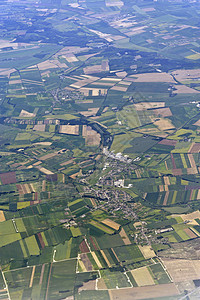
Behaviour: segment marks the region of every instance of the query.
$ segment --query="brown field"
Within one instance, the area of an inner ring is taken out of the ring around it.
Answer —
[[[110,89],[113,90],[126,92],[128,88],[129,87],[116,86],[114,86]]]
[[[65,134],[78,135],[79,133],[79,125],[60,125],[59,132],[60,133]]]
[[[152,118],[152,120],[154,123],[154,125],[156,125],[161,131],[164,130],[174,129],[175,128],[173,124],[172,124],[170,120],[162,118],[159,119],[161,120],[158,120],[154,122],[155,119],[156,120],[155,118]]]
[[[162,297],[167,297],[172,296],[179,295],[179,292],[175,285],[176,284],[171,283],[169,284],[163,284],[151,286],[141,287],[132,288],[128,288],[113,290],[109,290],[109,295],[111,300],[117,300],[121,299],[126,300],[131,300],[148,299],[160,297],[162,294]]]
[[[161,108],[153,110],[154,114],[158,116],[160,115],[162,117],[168,117],[172,116],[172,114],[170,108],[166,107],[168,108]]]
[[[120,71],[122,72],[117,72],[116,75],[121,78],[125,77],[126,75],[127,77],[127,72],[125,71]]]
[[[91,116],[96,115],[97,111],[98,113],[99,108],[90,108],[86,111],[80,111],[79,113],[85,116],[86,117],[87,117]]]
[[[193,260],[175,259],[162,259],[163,262],[172,278],[174,282],[179,282],[188,281],[192,280],[199,279],[200,269],[200,261],[198,260]]]
[[[16,184],[16,186],[18,190],[19,194],[25,194],[34,193],[35,191],[35,190],[32,184]]]
[[[2,222],[6,220],[4,214],[4,212],[2,211],[0,211],[0,222]]]
[[[182,175],[182,169],[173,169],[172,173],[174,174],[172,175],[178,176]],[[188,170],[188,169],[187,168],[187,170]]]
[[[43,173],[47,175],[53,175],[54,173],[47,169],[43,167],[37,166],[38,169]]]
[[[193,231],[188,228],[184,229],[185,233],[191,238],[196,238],[197,236]]]
[[[60,164],[61,166],[65,166],[69,164],[74,162],[74,159],[71,159],[67,161]]]
[[[139,102],[141,103],[134,104],[134,105],[136,109],[136,110],[140,111],[141,110],[145,110],[155,108],[160,108],[165,107],[165,102]]]
[[[193,93],[200,93],[200,91],[198,91],[187,86],[183,85],[175,85],[176,90],[174,92],[178,94],[185,93],[187,94],[188,92],[188,94]]]
[[[180,70],[176,70],[171,73],[176,77],[176,79],[179,81],[190,81],[197,78],[200,78],[200,69],[188,69],[186,70],[182,69]]]
[[[109,71],[109,64],[105,65],[105,68],[103,64],[99,64],[101,65],[86,66],[88,67],[83,68],[85,74],[88,75],[86,74],[91,74],[105,71]]]
[[[107,225],[112,228],[116,230],[119,230],[120,226],[119,224],[109,219],[104,219],[106,220],[101,221],[102,223]]]
[[[163,203],[163,205],[167,205],[167,201],[169,196],[169,192],[166,192],[165,195]]]
[[[33,130],[37,131],[41,131],[44,132],[45,130],[46,125],[44,124],[36,124],[38,125],[34,125]]]
[[[169,140],[165,139],[161,141],[157,144],[160,144],[174,146],[177,144],[177,141],[173,140]]]
[[[189,153],[199,153],[200,151],[200,143],[192,143],[192,144],[188,152]]]
[[[90,261],[86,253],[82,253],[81,255],[80,253],[80,258],[82,262],[83,263],[86,270],[87,271],[92,271],[93,269],[92,263]]]
[[[198,225],[198,222],[195,221],[195,219],[200,219],[200,212],[199,210],[188,214],[182,214],[178,215],[179,216],[184,220],[182,221],[189,221],[189,224],[192,225]],[[172,215],[172,217],[178,216],[177,215],[173,214],[175,215]],[[197,198],[198,200],[198,196],[197,194]],[[199,192],[198,194],[200,194]],[[200,199],[200,196],[199,197]]]
[[[49,69],[66,68],[68,68],[68,67],[65,63],[61,63],[59,60],[55,59],[50,59],[52,60],[47,60],[38,64],[38,67],[40,71],[46,70]]]
[[[33,113],[31,113],[27,111],[22,109],[20,113],[19,117],[23,117],[30,118],[35,117],[35,114]]]
[[[132,270],[131,273],[133,276],[138,286],[155,285],[155,283],[147,267],[140,267],[142,268]]]
[[[95,290],[96,284],[96,280],[90,280],[87,282],[83,282],[83,285],[82,286],[78,288],[78,293],[79,293],[83,290]],[[66,299],[65,297],[65,300],[69,300],[71,299],[67,297]],[[72,300],[74,299],[72,295],[72,297],[71,300]]]
[[[57,152],[53,152],[55,153],[50,153],[45,155],[41,157],[40,156],[40,160],[43,160],[41,161],[46,160],[52,158],[57,155]]]
[[[163,177],[165,185],[170,185],[169,177],[167,176],[165,176]]]
[[[200,126],[200,120],[197,121],[197,122],[192,125],[199,126]]]
[[[103,278],[99,278],[101,279],[98,279],[97,285],[98,289],[102,290],[100,289],[102,289],[106,290],[104,289],[107,289],[107,287]]]
[[[100,144],[101,138],[100,134],[95,131],[89,126],[83,125],[82,136],[86,138],[85,139],[86,145],[91,146],[98,146]]]
[[[147,259],[157,256],[156,255],[152,248],[150,247],[152,246],[148,246],[149,245],[145,246],[139,246],[139,248],[146,260]]]
[[[11,80],[9,81],[9,85],[16,84],[22,84],[22,83],[21,79],[17,80]]]
[[[8,184],[15,183],[17,182],[16,177],[16,173],[14,172],[8,172],[6,173],[2,173],[1,172],[0,177],[2,184]]]
[[[133,76],[138,78],[136,80],[135,78],[135,82],[160,82],[175,83],[175,82],[171,75],[163,72],[164,73],[149,73],[137,74]]]
[[[125,245],[130,245],[131,244],[130,240],[127,235],[124,229],[122,228],[119,234],[120,234],[121,238],[122,238]]]

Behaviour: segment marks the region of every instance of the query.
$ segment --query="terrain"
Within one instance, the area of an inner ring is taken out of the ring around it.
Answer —
[[[200,299],[200,155],[200,43],[199,28],[200,7],[198,1],[175,2],[165,1],[87,0],[28,1],[0,1],[0,227],[0,299],[23,300],[55,300],[64,299],[68,300],[167,299]]]

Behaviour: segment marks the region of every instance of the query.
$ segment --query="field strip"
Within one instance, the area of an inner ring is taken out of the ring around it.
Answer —
[[[163,205],[167,205],[168,195],[169,197],[169,192],[166,192],[163,203]]]
[[[50,267],[48,281],[47,285],[46,292],[45,300],[49,299],[48,298],[48,292],[51,275],[52,267],[53,264],[51,262]]]
[[[94,259],[96,263],[99,268],[102,268],[102,266],[98,258],[95,253],[95,252],[92,251],[91,253],[93,257],[93,259]]]
[[[100,251],[108,266],[109,267],[111,267],[111,265],[103,250],[100,250]]]
[[[33,284],[33,281],[36,267],[37,266],[33,266],[31,277],[30,281],[29,288],[31,288]]]
[[[41,285],[43,281],[43,277],[45,268],[45,264],[42,265],[42,266],[40,278],[39,284]]]

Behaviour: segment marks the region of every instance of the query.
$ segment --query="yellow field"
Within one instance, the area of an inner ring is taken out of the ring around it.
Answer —
[[[194,93],[200,93],[200,91],[198,91],[187,86],[183,85],[176,85],[175,88],[176,88],[175,93],[179,94],[184,93],[189,93],[187,94]]]
[[[130,240],[127,235],[124,229],[122,228],[119,234],[120,234],[121,238],[122,238],[125,245],[130,245],[131,244]]]
[[[134,105],[136,109],[136,110],[140,111],[141,110],[146,110],[152,108],[150,109],[154,108],[158,108],[165,107],[165,102],[139,102],[141,103],[134,104]]]
[[[37,131],[41,131],[44,132],[45,130],[46,125],[44,124],[36,124],[38,125],[34,125],[33,130]]]
[[[96,252],[91,252],[92,256],[96,263],[99,268],[102,268],[102,266],[98,258],[95,253]]]
[[[117,223],[109,219],[106,219],[102,221],[101,222],[116,230],[118,230],[120,227],[121,226]]]
[[[174,282],[190,281],[192,280],[199,279],[200,269],[200,261],[198,260],[194,260],[174,259],[163,259],[164,264],[166,267]]]
[[[0,211],[0,222],[6,221],[5,220],[4,212],[2,211]]]
[[[151,285],[155,285],[155,283],[148,269],[146,268],[148,267],[141,267],[143,268],[136,269],[131,271],[131,273],[133,276],[136,282],[139,287],[142,286]]]
[[[60,125],[59,133],[66,134],[78,135],[79,133],[79,125]]]
[[[160,118],[160,120],[154,122],[154,125],[158,127],[161,131],[164,130],[174,129],[175,128],[173,124],[172,124],[170,120],[166,119]]]
[[[19,117],[31,118],[35,117],[35,114],[33,113],[31,113],[27,111],[22,109],[20,113]]]
[[[146,73],[134,75],[134,77],[137,76],[137,80],[136,78],[135,82],[162,82],[175,83],[175,82],[171,75],[167,73],[163,73],[165,72],[161,73]]]
[[[99,108],[90,108],[86,111],[80,111],[79,113],[85,116],[86,117],[94,115],[96,115],[97,111],[98,113]]]
[[[146,260],[147,259],[152,258],[156,256],[156,255],[152,248],[150,247],[152,246],[148,246],[149,245],[145,246],[139,246],[139,248]]]

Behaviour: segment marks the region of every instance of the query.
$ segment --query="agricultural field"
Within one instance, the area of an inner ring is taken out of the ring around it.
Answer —
[[[66,300],[166,299],[173,300],[189,298],[199,285],[200,261],[199,257],[200,219],[200,116],[199,108],[200,76],[199,3],[194,1],[133,1],[89,0],[76,2],[64,1],[1,1],[0,12],[1,25],[0,36],[0,267],[0,299],[18,300]]]

